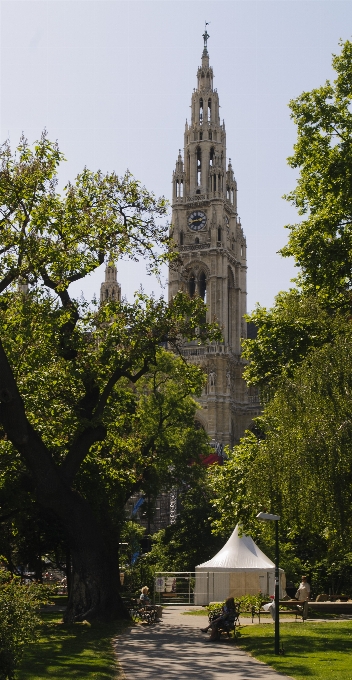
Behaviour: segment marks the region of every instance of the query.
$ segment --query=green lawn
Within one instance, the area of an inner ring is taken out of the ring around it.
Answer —
[[[123,624],[113,624],[109,625],[97,624],[90,626],[86,624],[79,624],[65,625],[61,623],[62,613],[50,613],[42,616],[44,622],[41,637],[39,642],[28,647],[18,673],[18,680],[117,680],[119,674],[111,644],[111,638],[121,630]]]
[[[258,659],[267,663],[278,671],[286,674],[296,680],[352,680],[352,621],[339,622],[333,623],[283,623],[280,627],[281,639],[286,655],[277,657],[273,654],[274,644],[274,627],[267,625],[243,626],[240,630],[241,636],[238,640],[238,645]]]

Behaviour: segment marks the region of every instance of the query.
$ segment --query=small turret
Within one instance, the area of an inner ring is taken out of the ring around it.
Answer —
[[[175,170],[173,174],[173,201],[178,201],[183,200],[184,196],[184,192],[185,182],[186,176],[184,170],[184,165],[181,153],[181,149],[179,149],[179,152]]]
[[[18,281],[17,288],[18,292],[22,294],[23,295],[27,295],[29,290],[29,286],[27,281],[24,279],[19,279]]]
[[[120,302],[121,300],[121,287],[117,280],[117,270],[114,264],[109,263],[106,267],[105,272],[105,282],[101,283],[100,294],[100,303],[102,304],[105,302],[110,300]]]

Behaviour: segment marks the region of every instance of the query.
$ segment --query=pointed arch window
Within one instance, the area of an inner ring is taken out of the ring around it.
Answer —
[[[234,338],[235,337],[234,332],[235,315],[234,312],[234,295],[235,281],[233,272],[231,268],[232,267],[228,267],[228,342],[231,346]]]
[[[218,242],[221,242],[222,235],[222,231],[221,228],[218,228],[217,238]]]
[[[201,184],[201,150],[199,146],[197,149],[196,156],[197,176],[197,186],[200,186]]]
[[[210,150],[209,161],[209,166],[212,167],[213,167],[215,158],[215,151],[213,146]]]
[[[203,121],[203,100],[201,97],[199,104],[199,122],[202,123]]]
[[[209,98],[208,101],[208,121],[211,121],[211,98]]]
[[[199,239],[197,236],[195,239],[195,244],[199,244]]]
[[[208,135],[209,140],[212,140],[212,132],[213,131],[209,130]]]
[[[206,291],[207,287],[206,274],[202,271],[199,278],[199,294],[205,303],[206,301]]]
[[[179,237],[179,242],[180,246],[183,246],[184,242],[184,235],[183,231],[181,231]]]
[[[191,296],[192,298],[195,294],[196,288],[196,284],[195,277],[193,273],[191,273],[189,280],[189,286],[188,284],[190,298]]]

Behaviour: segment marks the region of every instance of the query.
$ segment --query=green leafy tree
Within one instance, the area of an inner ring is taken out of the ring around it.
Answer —
[[[182,338],[204,341],[221,336],[216,327],[202,323],[205,308],[202,301],[179,293],[171,303],[139,295],[133,304],[111,302],[97,308],[71,298],[69,284],[81,279],[103,262],[105,252],[112,260],[124,255],[134,258],[145,256],[154,270],[169,256],[167,229],[157,223],[157,217],[165,215],[166,205],[164,199],[157,200],[128,174],[122,178],[86,170],[59,195],[56,191],[56,169],[62,157],[58,149],[43,136],[32,151],[23,139],[15,155],[6,144],[0,153],[1,233],[0,285],[1,296],[0,339],[0,419],[3,429],[2,450],[6,456],[16,452],[29,474],[38,503],[55,515],[64,528],[71,548],[73,573],[69,605],[65,616],[67,621],[125,615],[118,589],[118,555],[108,538],[112,533],[102,525],[91,504],[80,490],[80,474],[93,451],[109,465],[107,445],[115,458],[121,447],[119,420],[125,420],[124,445],[127,440],[125,410],[129,411],[133,424],[135,408],[130,389],[158,363],[161,342],[177,350]],[[145,439],[130,445],[140,459],[146,456],[145,470],[149,468],[153,447],[145,431]],[[133,456],[129,465],[126,454],[127,445],[121,449],[127,465],[122,474],[134,485],[138,464]],[[27,280],[32,286],[29,295],[13,292],[10,285],[19,280]]]
[[[262,418],[257,421],[259,436],[248,435],[230,455],[229,461],[215,479],[218,508],[225,514],[222,523],[226,523],[228,499],[238,515],[259,536],[270,547],[270,529],[256,529],[254,517],[257,510],[265,507],[281,514],[282,540],[287,561],[307,566],[319,582],[335,589],[340,578],[352,586],[350,573],[347,566],[351,548],[351,460],[350,439],[351,325],[350,321],[351,291],[352,215],[351,211],[352,131],[352,42],[341,43],[341,53],[332,60],[337,79],[290,102],[292,117],[297,127],[297,140],[288,164],[299,171],[296,188],[286,197],[298,210],[301,222],[288,226],[290,233],[288,244],[280,253],[293,257],[299,270],[297,281],[299,288],[279,294],[272,309],[257,308],[249,318],[258,328],[258,339],[244,341],[244,355],[249,363],[245,372],[248,383],[259,386],[264,408]],[[243,469],[243,486],[236,483],[232,493],[230,480]],[[297,573],[297,564],[291,571]]]
[[[333,58],[332,64],[337,76],[333,83],[327,81],[324,86],[305,93],[290,103],[293,119],[297,127],[297,139],[292,157],[288,159],[291,167],[299,170],[298,186],[286,197],[304,218],[300,223],[289,226],[290,234],[288,244],[281,251],[284,256],[293,256],[296,264],[300,269],[299,282],[307,289],[320,296],[326,305],[349,305],[352,280],[352,116],[351,108],[352,88],[352,42],[341,43],[341,53]]]
[[[194,479],[191,487],[181,492],[181,508],[180,513],[175,523],[153,535],[153,543],[151,552],[147,556],[146,561],[158,571],[194,571],[196,565],[208,560],[223,546],[223,536],[215,536],[212,532],[211,518],[214,513],[212,504],[213,500],[213,494],[207,479],[207,471],[200,468],[197,472],[198,479]]]
[[[333,341],[311,351],[290,377],[282,380],[274,395],[265,405],[263,416],[257,421],[262,437],[249,433],[233,451],[221,469],[213,471],[213,486],[220,519],[215,524],[215,528],[231,528],[235,518],[260,541],[262,548],[273,556],[273,541],[272,528],[260,525],[255,518],[257,511],[263,508],[281,515],[280,527],[285,567],[292,579],[302,567],[311,572],[316,582],[322,589],[342,587],[350,592],[352,587],[352,570],[347,566],[352,544],[352,451],[351,447],[352,339],[350,322],[346,321],[339,335]]]
[[[0,574],[0,680],[14,680],[17,668],[22,658],[25,647],[30,643],[35,641],[38,637],[39,626],[41,622],[38,613],[40,604],[48,601],[48,590],[35,584],[28,586],[21,585],[18,579],[12,579],[10,574],[3,571]]]

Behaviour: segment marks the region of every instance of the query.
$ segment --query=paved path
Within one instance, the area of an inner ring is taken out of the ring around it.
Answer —
[[[162,622],[151,626],[137,625],[129,629],[115,641],[118,658],[127,680],[271,680],[288,680],[288,677],[276,672],[266,665],[254,659],[236,647],[232,640],[225,639],[220,642],[208,642],[208,636],[200,632],[200,628],[206,625],[208,617],[194,616],[181,616],[182,611],[190,608],[177,606],[164,609]]]

